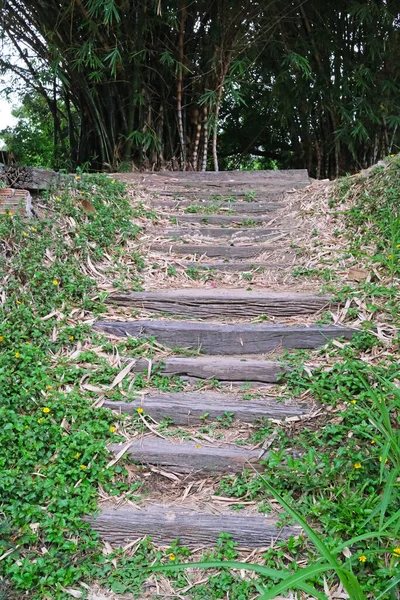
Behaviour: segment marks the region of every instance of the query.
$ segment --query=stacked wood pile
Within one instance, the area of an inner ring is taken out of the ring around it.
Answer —
[[[10,187],[18,189],[39,190],[44,190],[56,187],[61,187],[70,176],[57,173],[51,170],[47,170],[29,166],[21,167],[14,165],[5,166],[2,177]]]

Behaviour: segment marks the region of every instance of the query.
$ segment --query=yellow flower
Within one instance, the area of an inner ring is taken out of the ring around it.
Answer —
[[[111,181],[111,184],[114,184],[115,182],[115,181],[113,178]]]
[[[169,556],[169,559],[172,561],[176,560],[176,558],[175,554],[171,553]]]
[[[31,227],[31,231],[34,231],[32,232],[36,231],[36,228],[35,227]]]
[[[375,440],[371,440],[371,444],[375,444],[376,443]]]
[[[83,470],[87,469],[87,466],[86,465],[82,465],[79,467]]]
[[[114,433],[116,431],[116,427],[114,426],[110,426],[110,428],[109,428],[111,433]]]
[[[70,336],[69,339],[71,341],[75,340],[74,339],[74,336]]]
[[[19,306],[21,303],[21,301],[17,300],[16,302]]]
[[[400,547],[397,547],[393,549],[393,553],[395,556],[399,556],[400,558]]]
[[[26,424],[25,429],[29,428],[28,424],[27,426]]]
[[[81,178],[81,176],[77,175],[76,175],[75,179],[78,180],[82,179]]]
[[[43,420],[43,418],[40,418],[36,421],[40,424]]]
[[[74,457],[76,458],[74,459],[78,459],[80,457],[80,453],[77,452]]]
[[[390,260],[394,257],[393,256],[392,254],[389,254],[387,258]]]
[[[16,358],[20,358],[20,353],[18,352],[16,352],[15,355]]]
[[[58,280],[55,279],[52,281],[53,285],[57,286],[59,284]]]
[[[353,468],[358,469],[362,468],[362,466],[360,462],[356,462],[355,464],[354,462]]]
[[[30,345],[30,342],[28,341],[25,342],[26,345]]]
[[[0,343],[4,341],[4,337],[0,335]]]
[[[365,555],[361,555],[360,557],[359,555],[359,561],[363,563],[365,563],[367,561],[367,557]]]
[[[381,455],[379,458],[379,462],[382,462],[383,459]],[[388,458],[385,459],[385,465],[388,461]]]
[[[144,412],[143,408],[138,408],[137,411],[140,415],[141,414]]]
[[[23,232],[23,236],[27,237],[25,236],[29,235],[25,232]]]
[[[13,214],[10,210],[8,213],[8,216],[13,217]]]
[[[56,201],[61,201],[61,198],[60,197],[56,197]]]
[[[52,389],[52,386],[50,385],[46,385],[46,389],[48,390]]]
[[[354,399],[350,401],[352,404],[356,404],[358,402]]]
[[[44,407],[43,410],[44,413],[48,413],[50,412],[50,408],[48,407]]]

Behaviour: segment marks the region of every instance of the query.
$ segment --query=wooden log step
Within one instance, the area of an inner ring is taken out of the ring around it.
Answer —
[[[280,363],[281,362],[256,359],[242,358],[197,356],[199,357],[168,357],[150,362],[146,359],[137,359],[132,369],[134,373],[148,372],[150,366],[151,370],[156,369],[166,376],[185,376],[208,380],[213,379],[223,382],[243,382],[247,381],[269,383],[276,383],[283,374],[289,370]],[[124,359],[130,362],[132,359]]]
[[[188,321],[138,320],[127,322],[105,322],[99,321],[94,324],[94,329],[117,336],[150,337],[154,336],[157,341],[171,348],[181,348],[192,349],[204,354],[229,355],[254,354],[264,354],[280,348],[285,349],[292,348],[312,349],[323,345],[331,338],[341,338],[350,339],[356,331],[347,327],[335,325],[291,326],[264,324],[225,324]]]
[[[161,467],[165,470],[180,473],[189,473],[199,475],[228,473],[233,474],[241,472],[244,467],[251,464],[257,468],[259,464],[260,449],[251,450],[231,444],[224,446],[209,446],[194,442],[174,442],[153,436],[148,437],[141,437],[133,440],[125,454],[136,463],[144,465],[148,464]],[[108,445],[109,452],[116,454],[120,452],[123,445],[117,443]]]
[[[229,202],[203,201],[203,202],[191,200],[172,200],[154,199],[150,201],[153,206],[168,209],[168,208],[176,210],[182,208],[186,214],[198,214],[205,208],[212,210],[216,214],[225,214],[228,210],[231,215],[239,214],[248,215],[250,219],[252,215],[262,215],[273,212],[284,207],[284,203],[260,202]],[[196,207],[200,207],[198,211]]]
[[[277,518],[255,515],[244,515],[231,512],[219,515],[220,505],[216,514],[202,513],[195,510],[173,506],[157,505],[150,505],[146,507],[134,506],[127,508],[103,508],[98,516],[90,518],[91,525],[99,534],[103,540],[116,545],[124,545],[129,542],[147,536],[156,544],[164,546],[170,546],[174,540],[179,539],[180,545],[197,548],[201,546],[215,546],[221,533],[228,533],[239,547],[248,548],[265,548],[278,540],[300,535],[301,529],[297,526],[277,526]]]
[[[290,230],[286,229],[268,228],[235,228],[221,227],[215,228],[201,227],[183,228],[167,228],[159,232],[154,230],[155,235],[175,239],[181,240],[199,237],[213,239],[226,239],[233,242],[241,239],[262,242],[269,240],[280,239],[286,236],[290,240]]]
[[[171,215],[171,222],[178,224],[182,223],[185,224],[195,224],[226,225],[236,225],[234,224],[250,226],[254,224],[255,228],[271,218],[267,216],[247,215],[201,214],[186,214],[182,215],[176,214],[178,215]]]
[[[287,403],[279,402],[273,397],[264,396],[258,399],[250,400],[243,400],[240,395],[232,395],[216,392],[178,392],[176,393],[156,393],[144,394],[129,402],[106,400],[103,407],[127,414],[135,414],[140,406],[156,421],[161,421],[167,417],[172,418],[175,424],[190,426],[195,424],[218,420],[225,417],[226,412],[232,414],[234,418],[245,423],[250,423],[268,418],[283,420],[288,417],[308,415],[311,407],[305,403]]]
[[[178,244],[173,243],[169,244],[155,244],[150,247],[152,251],[164,254],[174,254],[184,256],[194,255],[201,256],[206,256],[210,258],[220,258],[239,259],[256,257],[265,252],[271,252],[277,249],[277,246],[271,245],[262,246],[260,245],[235,246],[185,244]]]
[[[203,262],[188,261],[184,262],[180,262],[179,265],[187,269],[188,268],[199,269],[199,272],[204,271],[211,271],[242,272],[248,272],[261,273],[265,271],[271,271],[280,270],[288,268],[293,268],[293,264],[288,262],[286,263],[273,263],[241,262],[232,262],[228,261],[214,262]]]
[[[185,185],[192,184],[198,182],[204,185],[211,184],[215,186],[232,183],[239,185],[243,183],[257,184],[280,180],[287,180],[292,184],[299,182],[306,183],[310,182],[306,169],[289,169],[285,170],[252,170],[247,171],[239,170],[197,172],[199,171],[167,171],[140,173],[129,173],[130,179],[136,179],[142,183],[146,184],[150,182],[161,182],[169,186],[179,183]]]
[[[107,302],[119,305],[176,315],[191,316],[206,318],[223,316],[228,317],[255,317],[263,314],[274,316],[290,316],[314,313],[331,305],[330,297],[298,293],[253,291],[246,291],[230,289],[202,289],[190,288],[188,289],[162,290],[151,292],[134,292],[126,294],[117,292],[108,296]]]

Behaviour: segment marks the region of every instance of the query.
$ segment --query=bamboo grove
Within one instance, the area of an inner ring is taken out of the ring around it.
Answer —
[[[53,124],[55,159],[67,161],[70,167],[86,163],[92,168],[164,168],[198,170],[244,167],[257,157],[262,166],[306,167],[314,178],[333,177],[375,163],[378,159],[399,149],[400,101],[400,0],[279,0],[140,0],[1,0],[0,32],[2,36],[1,73],[14,74],[23,84],[25,94],[42,98]]]

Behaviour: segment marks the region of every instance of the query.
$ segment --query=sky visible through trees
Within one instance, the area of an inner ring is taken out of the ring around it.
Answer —
[[[94,169],[166,168],[194,170],[262,167],[307,168],[313,177],[331,178],[366,167],[399,149],[400,101],[399,0],[367,1],[322,0],[265,1],[251,0],[179,0],[175,2],[112,0],[35,1],[2,0],[0,26],[2,41],[0,69],[6,82],[2,92],[18,92],[23,104],[18,116],[25,119],[22,133],[18,128],[3,135],[18,159],[26,159],[22,142],[28,121],[31,133],[45,128],[52,146],[46,145],[46,157],[38,158],[48,166],[70,168],[83,164]]]

